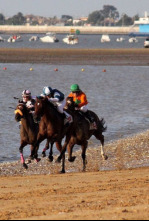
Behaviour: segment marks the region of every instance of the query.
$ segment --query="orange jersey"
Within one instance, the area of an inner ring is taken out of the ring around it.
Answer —
[[[80,108],[88,104],[87,98],[85,94],[85,93],[82,92],[80,93],[76,96],[77,95],[73,93],[69,93],[71,94],[67,97],[72,97],[74,102],[78,101],[76,100],[80,101],[79,105],[78,105]]]

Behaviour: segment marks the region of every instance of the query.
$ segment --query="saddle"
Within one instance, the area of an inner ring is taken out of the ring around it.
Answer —
[[[86,119],[86,120],[90,125],[90,130],[97,130],[97,125],[95,120],[92,115],[91,115],[89,111],[88,111],[85,113],[84,113],[80,111],[77,112],[82,116],[82,117]]]

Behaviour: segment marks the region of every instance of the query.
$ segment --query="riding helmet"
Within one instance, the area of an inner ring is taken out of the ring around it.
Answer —
[[[30,97],[31,96],[31,92],[28,90],[24,90],[22,93],[22,97]]]
[[[78,84],[73,84],[71,87],[71,92],[80,92],[80,88]]]
[[[43,95],[47,96],[51,95],[52,91],[52,88],[47,86],[43,88]]]

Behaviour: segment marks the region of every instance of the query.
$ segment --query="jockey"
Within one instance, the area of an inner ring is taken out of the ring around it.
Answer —
[[[40,96],[44,96],[48,98],[49,102],[50,102],[54,104],[54,106],[56,106],[59,113],[64,114],[65,119],[64,124],[71,123],[73,122],[72,117],[72,116],[68,114],[68,113],[64,111],[64,106],[65,108],[66,102],[65,97],[63,93],[56,89],[52,89],[51,87],[47,87],[47,86],[43,88],[43,94]]]
[[[83,92],[81,90],[78,84],[73,84],[71,87],[71,92],[68,97],[69,97],[73,98],[73,102],[74,101],[76,105],[76,109],[84,113],[84,115],[88,120],[89,118],[90,124],[91,122],[90,129],[97,129],[97,126],[94,118],[93,118],[88,110],[88,102],[86,94]]]
[[[29,90],[25,90],[22,92],[22,96],[23,100],[21,101],[20,102],[25,104],[30,113],[34,114],[35,99],[33,99],[30,91]]]

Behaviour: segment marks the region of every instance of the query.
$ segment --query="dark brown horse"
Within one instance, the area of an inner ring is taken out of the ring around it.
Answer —
[[[67,143],[64,144],[63,149],[60,156],[58,157],[57,162],[60,162],[64,153],[65,153],[67,147],[67,148],[69,156],[68,160],[73,163],[76,157],[72,157],[72,154],[73,148],[75,144],[80,145],[81,145],[82,149],[83,169],[83,171],[85,171],[87,162],[86,159],[86,152],[88,145],[88,141],[91,137],[93,135],[95,136],[97,140],[100,140],[102,145],[101,148],[101,155],[104,160],[106,160],[109,158],[105,155],[104,150],[104,139],[103,132],[105,132],[107,128],[103,125],[105,125],[105,123],[104,119],[99,119],[97,115],[94,112],[90,111],[90,114],[95,121],[97,126],[97,129],[95,130],[90,130],[90,124],[89,120],[85,118],[81,112],[75,110],[75,103],[73,102],[73,98],[67,98],[67,102],[66,107],[67,111],[72,115],[74,120],[73,125],[73,127],[71,131],[71,137],[69,141],[68,146],[67,145]]]
[[[38,155],[38,148],[40,143],[47,138],[49,141],[49,142],[53,143],[56,142],[57,149],[58,149],[61,154],[62,149],[62,145],[61,144],[63,139],[66,134],[67,136],[66,144],[67,142],[67,145],[70,137],[70,134],[69,136],[71,125],[69,126],[65,126],[64,123],[64,116],[57,111],[57,110],[52,103],[49,102],[47,98],[44,98],[40,97],[36,99],[35,108],[35,116],[37,117],[41,117],[41,120],[39,126],[39,131],[37,139],[35,154],[37,159]],[[62,171],[60,172],[65,173],[65,168],[64,164],[65,160],[65,154],[61,157],[63,158]]]
[[[23,165],[23,166],[26,170],[28,167],[26,163],[23,155],[23,148],[29,144],[31,145],[31,152],[30,159],[34,159],[34,148],[35,144],[36,144],[39,127],[38,124],[35,123],[32,116],[27,109],[26,105],[22,103],[19,103],[15,111],[15,118],[17,122],[21,122],[20,134],[21,142],[20,149],[19,147],[21,157],[21,161]]]

